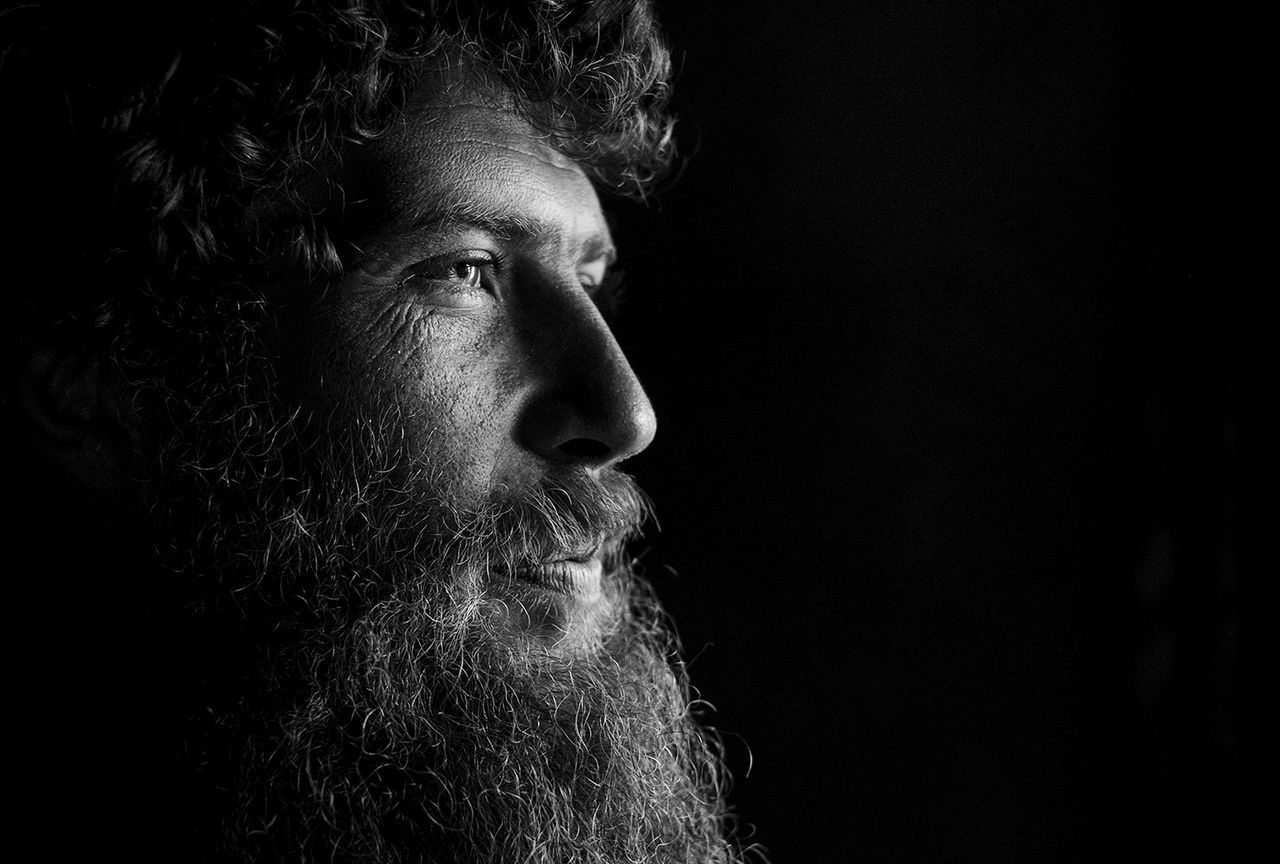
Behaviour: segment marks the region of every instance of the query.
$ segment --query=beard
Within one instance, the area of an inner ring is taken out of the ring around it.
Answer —
[[[284,410],[265,373],[270,367],[243,348],[223,364],[236,383],[163,393],[173,432],[156,453],[160,468],[151,495],[156,535],[174,599],[189,618],[191,651],[183,696],[182,770],[198,793],[197,858],[220,861],[449,862],[712,862],[740,860],[726,833],[716,741],[696,722],[675,638],[626,549],[648,514],[645,500],[631,479],[616,471],[563,473],[524,489],[495,489],[475,501],[443,465],[409,452],[402,433],[415,420],[388,403],[309,423],[298,410]],[[518,578],[522,568],[597,547],[603,559],[602,598],[586,612]]]

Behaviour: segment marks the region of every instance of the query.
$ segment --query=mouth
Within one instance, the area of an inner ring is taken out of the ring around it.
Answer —
[[[596,548],[583,553],[554,559],[515,570],[512,575],[518,580],[532,584],[545,590],[583,600],[597,599],[601,591],[602,564],[600,550]]]

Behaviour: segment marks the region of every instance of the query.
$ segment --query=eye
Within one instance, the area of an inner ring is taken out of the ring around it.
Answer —
[[[605,272],[598,281],[586,278],[582,278],[582,285],[597,307],[606,321],[613,322],[617,316],[621,299],[624,292],[624,286],[623,271],[612,269]]]
[[[434,257],[410,266],[396,284],[397,288],[409,290],[426,295],[429,301],[438,305],[466,308],[478,306],[494,285],[494,274],[499,265],[495,256],[486,252],[468,251]]]
[[[453,281],[470,288],[480,288],[482,271],[482,262],[470,261],[458,261],[447,264],[434,278],[449,281]]]

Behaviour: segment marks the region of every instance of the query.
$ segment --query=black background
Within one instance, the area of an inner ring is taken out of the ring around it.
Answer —
[[[711,704],[736,778],[732,799],[776,862],[1090,861],[1226,850],[1237,826],[1236,367],[1226,335],[1227,298],[1203,279],[1195,230],[1197,78],[1188,55],[1199,26],[1176,5],[986,2],[681,3],[659,4],[679,64],[675,106],[686,169],[643,210],[620,207],[617,217],[630,289],[617,330],[659,413],[658,439],[631,467],[655,499],[661,524],[644,559],[683,636],[695,685]]]
[[[1237,47],[1250,21],[1190,14],[1179,3],[930,0],[658,0],[679,66],[675,103],[685,170],[643,209],[619,204],[615,216],[630,288],[617,331],[660,416],[656,442],[629,465],[655,500],[662,530],[650,536],[644,562],[681,631],[695,685],[711,704],[735,778],[731,800],[776,862],[1075,862],[1177,858],[1224,861],[1250,807],[1239,778],[1251,765],[1241,732],[1240,676],[1249,599],[1237,583],[1238,531],[1242,392],[1237,344],[1232,255],[1206,256],[1209,236],[1248,246],[1228,207],[1203,208],[1207,185],[1237,181],[1270,139],[1236,117],[1271,116],[1273,95],[1236,115],[1220,104],[1242,61],[1215,66],[1202,50],[1228,30]],[[44,646],[26,631],[59,632],[18,590],[44,591],[41,577],[10,582],[10,606],[27,618],[11,631],[15,694]],[[4,519],[9,549],[31,547],[24,523]],[[1203,127],[1227,140],[1228,156],[1201,150]],[[45,574],[41,563],[18,561],[14,572]],[[30,724],[48,719],[22,708],[14,717]]]

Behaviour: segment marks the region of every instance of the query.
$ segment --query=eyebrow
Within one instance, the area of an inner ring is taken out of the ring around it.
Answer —
[[[548,238],[559,238],[562,233],[559,227],[540,219],[500,208],[490,207],[473,199],[463,199],[443,203],[435,202],[418,205],[407,209],[397,221],[401,226],[397,232],[414,234],[441,232],[463,228],[479,229],[503,241],[525,244],[545,244]],[[576,249],[581,261],[592,261],[605,257],[607,266],[616,264],[618,253],[607,233],[593,232],[580,243]]]

